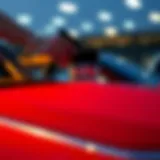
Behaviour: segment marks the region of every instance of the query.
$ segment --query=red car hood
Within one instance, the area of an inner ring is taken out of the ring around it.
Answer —
[[[0,115],[12,119],[34,124],[46,128],[55,130],[60,132],[87,140],[103,144],[121,148],[149,150],[160,150],[160,90],[152,88],[124,85],[102,85],[94,83],[79,83],[57,84],[40,84],[8,89],[1,89],[0,94],[1,99],[0,104]]]

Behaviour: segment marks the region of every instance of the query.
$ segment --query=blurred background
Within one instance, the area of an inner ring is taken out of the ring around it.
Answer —
[[[33,53],[42,47],[46,47],[46,40],[53,39],[61,28],[65,29],[72,36],[77,39],[88,47],[98,49],[98,52],[103,52],[114,55],[121,61],[130,61],[139,65],[147,70],[152,70],[157,62],[160,58],[160,0],[96,0],[92,1],[80,0],[34,0],[30,1],[24,0],[16,0],[12,1],[6,0],[1,0],[0,13],[0,36],[1,42],[8,42],[16,47],[16,55],[19,53]],[[49,52],[52,50],[55,54],[53,47]]]

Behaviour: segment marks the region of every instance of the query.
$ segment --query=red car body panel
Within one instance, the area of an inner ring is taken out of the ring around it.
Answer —
[[[80,148],[73,146],[64,144],[55,140],[50,140],[33,135],[31,135],[22,131],[20,131],[4,124],[0,123],[0,142],[1,140],[0,149],[0,158],[4,160],[15,160],[19,159],[28,160],[28,159],[33,160],[49,160],[53,159],[62,160],[80,160],[84,159],[99,160],[117,160],[116,157],[107,156],[101,155],[95,152],[89,152]]]
[[[160,98],[160,90],[153,88],[138,87],[125,85],[100,85],[92,83],[76,83],[68,84],[47,84],[31,86],[20,88],[2,89],[0,92],[1,101],[0,102],[1,107],[0,110],[1,115],[9,118],[34,124],[50,129],[52,129],[77,137],[106,145],[128,149],[153,150],[160,150],[160,119],[159,115],[160,111],[160,102],[156,100]]]

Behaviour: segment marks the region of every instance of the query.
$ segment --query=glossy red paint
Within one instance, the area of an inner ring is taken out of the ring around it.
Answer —
[[[116,147],[130,149],[153,150],[160,150],[160,116],[159,118],[160,110],[160,93],[159,89],[139,86],[121,85],[101,85],[94,83],[81,83],[55,84],[38,84],[19,88],[3,89],[0,90],[0,98],[1,96],[0,106],[5,106],[0,108],[0,115],[23,121],[24,121],[41,126],[63,132],[64,133],[85,139]]]
[[[28,160],[28,159],[33,160],[49,160],[53,159],[62,160],[91,160],[124,160],[124,159],[101,155],[97,153],[93,153],[87,152],[87,151],[80,148],[68,145],[58,142],[55,140],[50,140],[33,135],[28,134],[22,131],[20,131],[11,127],[0,124],[0,158],[4,160],[15,160],[19,159]]]

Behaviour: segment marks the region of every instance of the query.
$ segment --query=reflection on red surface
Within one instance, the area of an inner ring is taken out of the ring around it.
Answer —
[[[58,142],[55,140],[50,140],[34,135],[18,130],[8,126],[1,123],[0,126],[0,158],[4,160],[15,160],[19,159],[28,160],[49,160],[53,159],[60,160],[80,160],[84,159],[89,160],[122,160],[112,157],[110,157],[102,155],[98,155],[97,153],[89,152],[80,148],[71,146]]]
[[[67,84],[52,84],[32,85],[27,87],[7,89],[1,89],[0,94],[1,99],[0,106],[6,106],[4,107],[0,107],[0,114],[7,117],[29,122],[33,124],[37,124],[44,127],[60,131],[67,134],[108,145],[115,146],[120,148],[135,149],[160,150],[160,119],[159,115],[160,111],[160,94],[160,90],[153,88],[149,88],[124,85],[99,85],[95,83],[69,83]]]

